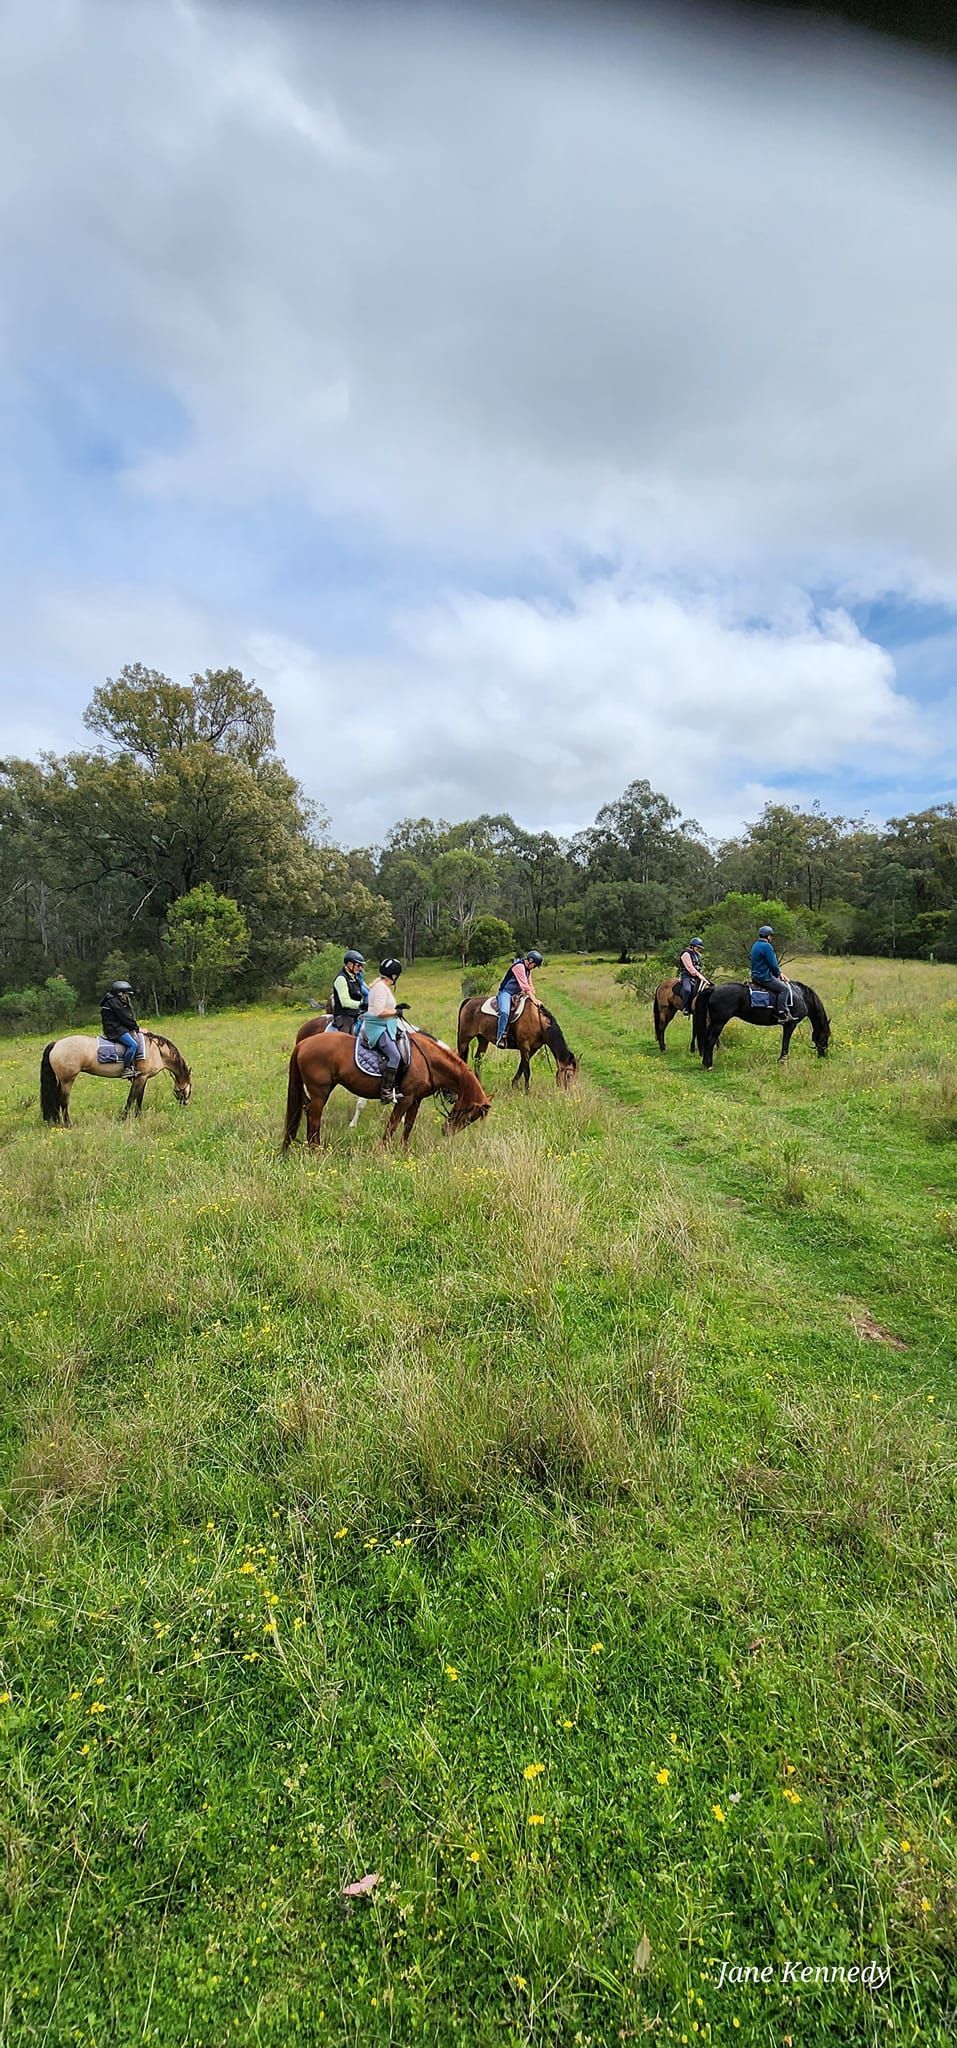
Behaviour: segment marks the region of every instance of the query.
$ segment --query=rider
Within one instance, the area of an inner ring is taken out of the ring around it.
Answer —
[[[497,995],[498,1021],[496,1044],[500,1048],[506,1046],[512,1000],[521,994],[537,1001],[530,971],[543,965],[543,954],[533,947],[525,956],[520,955],[514,959],[502,980]]]
[[[680,977],[680,986],[679,991],[684,1014],[691,1015],[694,1002],[704,978],[702,973],[701,960],[704,941],[702,937],[694,936],[681,954],[679,959]]]
[[[135,1079],[137,1061],[140,1049],[138,1036],[140,1028],[132,1008],[133,989],[127,980],[115,980],[107,990],[100,1004],[103,1034],[109,1041],[123,1045],[125,1051],[124,1078]]]
[[[780,965],[772,942],[774,934],[773,928],[765,924],[760,927],[757,939],[752,946],[750,956],[750,979],[754,985],[772,990],[777,996],[777,1017],[782,1022],[786,1020],[789,994],[788,985],[781,975]]]
[[[364,956],[353,948],[344,954],[343,967],[333,983],[331,1000],[333,1028],[355,1034],[368,1006],[370,992],[364,977]]]
[[[361,1035],[364,1042],[377,1051],[382,1071],[381,1100],[394,1104],[398,1100],[396,1082],[403,1064],[403,1056],[398,1037],[402,1012],[406,1005],[396,1006],[395,987],[402,970],[402,963],[392,956],[380,962],[379,976],[369,990],[368,1009],[361,1026]]]

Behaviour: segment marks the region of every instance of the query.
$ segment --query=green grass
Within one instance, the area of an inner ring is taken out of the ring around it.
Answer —
[[[564,961],[539,978],[583,1063],[578,1090],[561,1096],[539,1062],[528,1102],[508,1090],[512,1062],[489,1058],[490,1119],[450,1143],[427,1105],[407,1156],[379,1154],[380,1108],[347,1134],[345,1098],[332,1098],[323,1154],[277,1155],[293,1017],[259,1010],[169,1024],[195,1070],[189,1110],[153,1082],[140,1124],[120,1127],[118,1088],[78,1082],[72,1132],[43,1130],[36,1105],[39,1041],[0,1041],[3,1328],[0,1705],[6,1909],[0,1916],[0,2039],[4,2044],[487,2043],[949,2043],[957,2012],[954,1310],[957,1255],[957,970],[815,962],[805,970],[833,1012],[833,1057],[818,1063],[803,1030],[781,1070],[775,1034],[731,1027],[710,1076],[689,1059],[678,1022],[661,1057],[646,1013],[614,985],[613,969]],[[432,964],[407,975],[416,1016],[451,1036],[459,974]],[[782,1962],[890,1966],[886,1990],[782,1983]],[[770,1984],[716,1988],[721,1960],[775,1966]],[[372,1896],[347,1903],[340,1888],[369,1870],[382,1875]]]

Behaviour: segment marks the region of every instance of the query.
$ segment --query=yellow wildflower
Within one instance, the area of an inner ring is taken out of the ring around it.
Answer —
[[[783,1797],[795,1806],[801,1802],[801,1795],[791,1787],[785,1787],[783,1790]]]
[[[666,1785],[670,1779],[670,1771],[666,1768],[661,1768],[656,1773],[656,1782],[660,1785]]]
[[[9,1690],[0,1693],[0,1705],[8,1704],[12,1702],[12,1694]]]
[[[515,1975],[512,1980],[513,1984],[517,1989],[522,1990],[527,1989],[527,1980],[521,1975]]]
[[[338,1541],[343,1539],[348,1535],[349,1531],[348,1526],[343,1526],[334,1533],[334,1540]]]
[[[254,1574],[256,1569],[255,1565],[252,1561],[247,1559],[238,1569],[238,1575],[249,1575]]]
[[[445,1676],[452,1682],[457,1682],[459,1674],[457,1668],[452,1665],[445,1666]]]
[[[603,1643],[599,1641],[593,1643],[591,1646],[591,1655],[599,1655],[603,1650]]]
[[[673,1730],[669,1732],[669,1740],[673,1745],[677,1744],[677,1740],[678,1740],[676,1732]]]
[[[104,1713],[107,1709],[105,1703],[98,1701],[93,1701],[90,1705],[87,1711],[89,1715],[100,1714]]]
[[[903,1839],[900,1843],[901,1850],[906,1854],[911,1853],[911,1845],[909,1840]]]
[[[573,1720],[567,1717],[562,1720],[561,1726],[565,1730],[569,1730],[573,1728],[574,1724]]]
[[[545,1766],[539,1762],[528,1764],[524,1769],[523,1776],[526,1781],[531,1782],[539,1777],[543,1773]]]
[[[923,1912],[927,1913],[932,1911],[932,1903],[926,1896],[921,1898],[920,1905]]]
[[[470,1852],[469,1859],[470,1863],[477,1864],[481,1859],[481,1851],[474,1849]]]
[[[712,1807],[712,1812],[714,1817],[718,1822],[723,1824],[726,1820],[726,1816],[724,1811],[720,1804],[715,1803]]]
[[[528,1824],[531,1826],[540,1826],[544,1824],[545,1818],[544,1814],[534,1813],[530,1813],[528,1817]]]

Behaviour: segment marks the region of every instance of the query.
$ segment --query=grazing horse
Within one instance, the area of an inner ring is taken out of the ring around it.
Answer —
[[[556,1066],[556,1081],[559,1086],[568,1086],[578,1073],[579,1061],[568,1045],[555,1017],[537,1000],[527,1000],[518,1018],[510,1022],[505,1049],[518,1050],[521,1058],[511,1085],[516,1086],[523,1080],[526,1094],[530,1086],[530,1060],[543,1046],[553,1054]],[[472,1039],[476,1041],[474,1072],[480,1076],[482,1056],[487,1046],[495,1047],[498,1025],[497,1014],[491,1015],[483,1008],[486,998],[473,997],[464,999],[459,1009],[457,1042],[459,1057],[466,1061]]]
[[[732,982],[710,986],[696,1012],[695,1025],[697,1040],[705,1069],[711,1071],[715,1049],[725,1026],[733,1017],[756,1025],[773,1026],[780,1022],[775,999],[766,1007],[752,1008],[748,983]],[[793,1003],[791,1014],[783,1021],[780,1060],[787,1060],[792,1035],[798,1024],[806,1018],[810,1020],[814,1046],[819,1057],[826,1057],[830,1036],[830,1022],[820,998],[812,988],[798,981],[792,981]]]
[[[301,1026],[290,1058],[286,1116],[282,1148],[285,1153],[296,1137],[304,1107],[306,1112],[308,1144],[320,1144],[322,1115],[330,1093],[339,1085],[360,1098],[378,1099],[381,1085],[379,1077],[363,1074],[355,1064],[356,1041],[352,1034],[326,1029],[326,1017],[315,1017]],[[421,1102],[429,1095],[441,1095],[447,1103],[446,1130],[451,1133],[485,1116],[492,1104],[473,1074],[451,1049],[422,1031],[409,1034],[409,1064],[399,1084],[399,1098],[388,1120],[381,1143],[387,1144],[404,1118],[403,1139],[407,1145]]]
[[[113,1064],[100,1063],[98,1059],[98,1038],[84,1035],[70,1035],[49,1043],[42,1054],[40,1073],[40,1104],[45,1123],[70,1126],[69,1103],[73,1084],[80,1072],[112,1080],[123,1077],[126,1068],[122,1059]],[[145,1055],[138,1059],[138,1072],[132,1081],[121,1119],[125,1121],[132,1109],[139,1116],[147,1081],[165,1070],[171,1074],[176,1100],[185,1106],[191,1096],[191,1071],[177,1047],[163,1035],[144,1030]]]
[[[683,1013],[680,989],[680,976],[662,982],[655,991],[653,1009],[655,1034],[660,1050],[665,1051],[665,1032],[675,1016]],[[696,1050],[696,1026],[698,1005],[702,994],[713,985],[704,978],[699,984],[692,1006],[692,1028],[690,1051]]]

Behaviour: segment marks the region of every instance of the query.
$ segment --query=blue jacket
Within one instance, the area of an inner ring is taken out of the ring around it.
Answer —
[[[772,944],[768,940],[757,939],[751,948],[750,961],[750,975],[752,981],[759,984],[766,980],[769,974],[782,978],[780,966]]]

